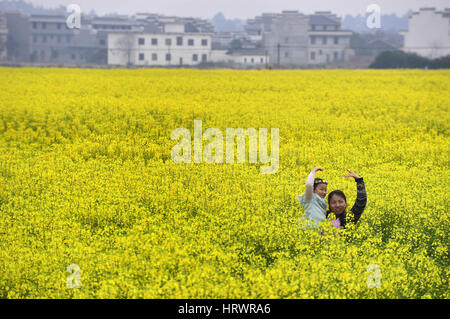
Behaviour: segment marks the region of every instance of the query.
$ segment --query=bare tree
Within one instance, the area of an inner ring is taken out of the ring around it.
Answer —
[[[117,48],[120,52],[121,56],[125,57],[125,58],[127,62],[127,66],[129,66],[132,64],[131,61],[131,57],[133,52],[134,42],[134,36],[130,34],[123,34],[116,42],[116,46]]]
[[[20,60],[19,53],[19,44],[10,36],[9,35],[5,43],[8,57],[8,61],[9,60],[13,61]]]
[[[7,26],[6,19],[0,12],[0,60],[5,60],[7,55]]]
[[[442,49],[439,41],[438,40],[434,40],[430,45],[431,51],[429,55],[430,58],[433,59],[437,58],[440,56],[441,52]]]
[[[6,41],[0,34],[0,60],[6,59]]]

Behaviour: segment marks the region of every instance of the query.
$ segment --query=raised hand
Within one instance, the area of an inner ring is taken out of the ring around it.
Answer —
[[[312,170],[315,172],[319,171],[323,171],[323,169],[319,167],[316,167]]]
[[[350,173],[344,177],[352,177],[356,179],[359,179],[360,177],[360,176],[353,172],[348,169],[346,170]]]

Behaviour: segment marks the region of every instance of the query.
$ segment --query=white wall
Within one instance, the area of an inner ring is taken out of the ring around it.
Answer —
[[[183,33],[184,31],[184,24],[176,23],[165,23],[164,26],[164,32],[167,33]]]
[[[418,14],[414,14],[410,17],[408,31],[402,33],[404,36],[404,46],[403,50],[406,52],[412,52],[428,58],[436,58],[450,54],[450,17],[445,17],[433,10],[421,10]]]
[[[234,56],[233,57],[233,62],[236,63],[247,65],[262,65],[266,63],[266,57],[263,55],[236,55]],[[253,63],[252,61],[253,58]]]

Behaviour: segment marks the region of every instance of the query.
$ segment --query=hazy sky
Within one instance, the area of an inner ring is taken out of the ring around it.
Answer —
[[[395,13],[402,16],[408,9],[417,10],[422,7],[435,7],[439,10],[450,6],[449,0],[325,0],[212,0],[99,0],[25,0],[25,1],[51,8],[74,3],[80,6],[83,12],[89,12],[92,8],[100,15],[115,12],[129,15],[139,12],[157,13],[167,15],[188,16],[206,18],[212,18],[216,13],[221,12],[228,18],[239,18],[244,19],[251,18],[264,12],[280,12],[284,10],[297,10],[302,13],[310,14],[316,11],[331,11],[341,16],[345,14],[360,15],[365,15],[367,6],[374,3],[380,6],[382,14]]]

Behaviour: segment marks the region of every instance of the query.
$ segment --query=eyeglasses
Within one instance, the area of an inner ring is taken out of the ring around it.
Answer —
[[[321,183],[328,184],[328,181],[327,180],[317,179],[319,180],[315,180],[314,183],[315,184],[320,184]]]

